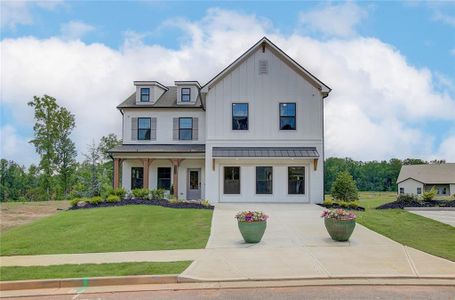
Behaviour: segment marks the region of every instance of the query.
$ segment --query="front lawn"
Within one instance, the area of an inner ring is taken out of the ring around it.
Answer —
[[[191,249],[204,248],[209,238],[212,210],[190,209],[175,209],[156,206],[137,206],[113,207],[71,211],[65,211],[50,217],[44,218],[29,224],[10,229],[0,236],[0,255],[21,255],[108,252],[148,250]]]
[[[455,261],[455,228],[449,225],[441,223],[431,219],[416,215],[401,209],[393,209],[377,210],[373,208],[383,204],[394,201],[396,197],[396,193],[364,192],[360,192],[360,205],[366,208],[365,212],[355,212],[358,216],[357,222],[364,226],[400,243],[428,253],[434,255]]]
[[[118,276],[141,275],[152,275],[175,274],[180,274],[190,265],[191,261],[180,261],[178,262],[145,262],[123,263],[91,264],[83,264],[79,265],[73,264],[49,266],[12,267],[0,267],[0,281],[20,280],[66,278],[85,278],[105,276]]]

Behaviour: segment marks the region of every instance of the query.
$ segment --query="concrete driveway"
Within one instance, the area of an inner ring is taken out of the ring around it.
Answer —
[[[408,211],[418,215],[438,221],[455,227],[455,210],[408,210]]]
[[[308,204],[217,204],[213,215],[211,235],[204,254],[199,258],[181,275],[181,279],[217,280],[251,280],[270,279],[352,277],[446,277],[455,278],[455,263],[425,253],[399,244],[358,224],[350,241],[342,243],[331,241],[320,217],[321,207]],[[234,218],[235,213],[242,210],[259,210],[269,214],[268,227],[261,243],[257,244],[248,244],[244,243]]]

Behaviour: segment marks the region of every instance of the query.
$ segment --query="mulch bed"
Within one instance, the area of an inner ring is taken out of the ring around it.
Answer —
[[[350,210],[361,211],[365,211],[365,208],[359,206],[357,207],[342,207],[337,204],[334,204],[328,205],[320,203],[319,206],[324,207],[330,209],[341,209]]]
[[[392,202],[384,204],[376,208],[379,209],[394,209],[399,208],[401,209],[409,207],[455,207],[455,200],[430,200],[414,201],[416,200],[410,201],[397,201],[399,200]]]
[[[69,210],[86,209],[92,208],[107,207],[111,207],[131,205],[150,205],[166,207],[171,208],[183,208],[204,209],[208,209],[213,210],[214,206],[211,205],[207,206],[201,204],[201,203],[194,201],[180,201],[176,203],[172,203],[165,199],[161,200],[134,199],[124,199],[118,202],[108,202],[104,201],[97,204],[91,204],[87,202],[84,203],[80,206],[74,206],[69,208]]]

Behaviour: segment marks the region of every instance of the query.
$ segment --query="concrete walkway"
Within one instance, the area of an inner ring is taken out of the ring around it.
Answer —
[[[322,208],[316,205],[292,204],[218,204],[214,212],[211,235],[204,255],[195,260],[190,267],[181,274],[181,279],[215,280],[247,280],[323,278],[350,277],[439,277],[450,278],[455,277],[455,263],[425,253],[402,245],[357,224],[356,228],[350,242],[342,243],[331,241],[320,217]],[[239,232],[233,215],[240,210],[260,210],[270,215],[268,227],[261,243],[257,244],[245,244]]]
[[[407,210],[410,212],[428,218],[447,224],[455,227],[455,210]]]

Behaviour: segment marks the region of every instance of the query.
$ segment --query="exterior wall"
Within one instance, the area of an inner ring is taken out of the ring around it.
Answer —
[[[400,188],[404,188],[404,193],[407,194],[412,194],[417,195],[417,188],[421,188],[422,190],[422,194],[424,191],[424,186],[422,183],[412,179],[408,179],[398,184],[398,193],[400,193]]]
[[[201,109],[186,109],[182,110],[176,109],[157,109],[136,108],[132,109],[124,109],[123,122],[123,144],[178,144],[182,143],[187,144],[192,143],[197,144],[201,144],[205,143],[205,112]],[[187,141],[173,140],[173,117],[198,117],[198,139],[196,140]],[[153,117],[157,118],[156,129],[156,140],[147,141],[137,140],[131,140],[132,128],[131,117]]]

